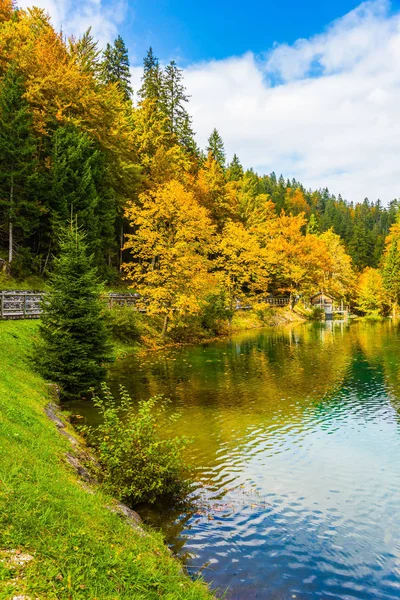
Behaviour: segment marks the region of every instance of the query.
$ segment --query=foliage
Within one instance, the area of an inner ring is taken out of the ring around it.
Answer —
[[[224,144],[222,139],[219,133],[216,128],[214,128],[208,139],[208,144],[206,149],[207,153],[210,153],[215,161],[216,161],[222,169],[225,165],[225,155]]]
[[[385,312],[386,300],[382,277],[379,271],[367,266],[360,276],[357,288],[357,309],[364,314],[373,314],[377,313],[381,314]]]
[[[233,310],[229,308],[226,293],[224,290],[215,290],[204,298],[201,309],[200,318],[201,327],[207,331],[218,334],[223,323],[227,321],[231,321],[233,317]]]
[[[309,318],[312,321],[323,321],[325,318],[325,312],[323,308],[318,306],[314,306],[311,311]]]
[[[36,360],[42,375],[61,386],[62,399],[69,399],[87,394],[90,388],[99,385],[105,375],[104,363],[112,361],[111,348],[108,332],[103,315],[104,306],[100,296],[102,288],[98,282],[96,270],[92,266],[83,234],[73,225],[64,232],[60,242],[60,256],[54,260],[54,269],[50,281],[50,290],[43,304],[42,320],[40,330],[41,341],[36,352]]]
[[[6,567],[6,556],[17,550],[32,555],[33,559],[10,579],[1,580],[6,573],[0,569],[0,598],[7,599],[17,596],[50,600],[81,600],[89,598],[129,600],[171,598],[182,600],[205,600],[213,597],[204,584],[198,580],[194,581],[185,574],[180,563],[170,554],[162,535],[145,526],[136,528],[131,526],[118,514],[110,509],[115,502],[96,485],[89,494],[65,461],[65,454],[71,452],[71,445],[66,436],[60,434],[44,412],[49,400],[49,385],[30,368],[28,358],[38,331],[38,321],[2,321],[0,328],[0,362],[2,366],[2,375],[0,379],[0,563]],[[68,425],[68,433],[74,433]]]
[[[166,333],[168,323],[184,314],[197,314],[200,310],[200,299],[208,292],[213,280],[208,270],[207,250],[210,246],[214,229],[206,210],[197,204],[192,193],[188,192],[178,181],[172,181],[167,184],[160,186],[153,192],[143,193],[140,197],[141,206],[132,205],[126,212],[134,232],[128,235],[125,247],[130,251],[133,261],[124,265],[127,278],[135,289],[146,297],[146,309],[149,314],[156,313],[165,315],[163,333]]]
[[[108,43],[103,56],[103,60],[101,66],[101,77],[105,84],[116,84],[126,100],[129,100],[133,90],[130,85],[131,74],[130,74],[128,52],[124,42],[120,35],[118,36],[112,46]]]
[[[96,454],[100,464],[99,475],[106,490],[116,497],[133,505],[145,502],[153,503],[160,498],[183,498],[190,487],[186,478],[188,469],[184,465],[182,454],[190,439],[184,437],[163,437],[159,431],[163,423],[172,425],[180,415],[167,412],[168,402],[159,396],[146,401],[141,401],[136,409],[126,390],[121,386],[119,403],[116,402],[107,386],[102,384],[102,396],[94,396],[93,401],[103,421],[96,427],[85,427],[84,431],[90,444],[96,449]]]
[[[107,318],[112,336],[115,339],[121,342],[130,343],[139,340],[141,335],[140,318],[140,313],[130,306],[122,306],[114,305],[107,313]]]

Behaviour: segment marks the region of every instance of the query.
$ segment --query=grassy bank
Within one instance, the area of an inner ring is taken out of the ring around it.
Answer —
[[[159,535],[149,531],[144,536],[128,526],[121,517],[106,508],[113,502],[98,489],[93,494],[86,491],[64,459],[64,453],[72,450],[68,441],[58,433],[53,423],[45,416],[44,409],[50,398],[49,388],[42,379],[31,370],[27,358],[33,337],[37,330],[37,322],[26,321],[0,322],[0,599],[8,600],[22,595],[27,599],[99,599],[149,599],[155,598],[203,600],[212,597],[203,583],[190,580],[182,571],[179,562],[171,556]]]

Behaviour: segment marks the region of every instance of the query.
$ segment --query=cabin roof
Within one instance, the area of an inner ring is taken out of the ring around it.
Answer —
[[[311,296],[310,300],[312,300],[319,296],[325,296],[333,300],[336,299],[333,296],[325,292],[319,292]]]

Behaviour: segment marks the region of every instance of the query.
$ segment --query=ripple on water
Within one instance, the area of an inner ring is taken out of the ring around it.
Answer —
[[[161,356],[147,359],[140,374],[136,373],[134,359],[130,359],[110,376],[111,385],[121,381],[138,398],[165,392],[182,413],[181,430],[195,438],[190,458],[199,481],[200,508],[187,516],[171,511],[170,521],[163,512],[162,523],[173,547],[189,557],[186,562],[191,573],[198,571],[216,588],[227,591],[227,598],[232,600],[310,598],[342,600],[397,600],[400,596],[400,433],[399,425],[400,387],[400,337],[394,325],[337,327],[332,323],[332,330],[319,325],[239,335],[230,341],[172,351],[168,361]]]

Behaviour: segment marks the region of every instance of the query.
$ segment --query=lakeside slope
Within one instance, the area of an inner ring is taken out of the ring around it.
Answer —
[[[10,321],[0,323],[0,600],[9,600],[16,596],[31,600],[61,599],[124,600],[163,598],[171,600],[205,600],[213,597],[202,581],[192,581],[184,572],[178,560],[172,557],[159,534],[145,528],[146,535],[134,530],[118,515],[107,509],[113,500],[97,489],[92,494],[87,491],[65,460],[65,453],[72,450],[68,440],[59,434],[55,426],[45,415],[44,408],[52,398],[49,386],[30,368],[28,356],[39,323],[30,321]]]

